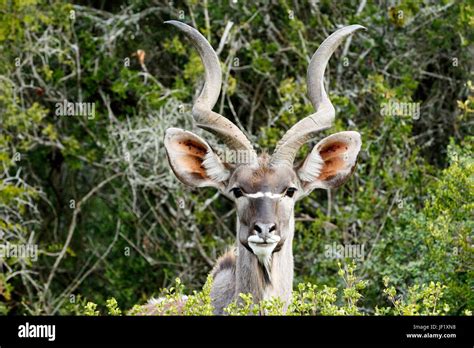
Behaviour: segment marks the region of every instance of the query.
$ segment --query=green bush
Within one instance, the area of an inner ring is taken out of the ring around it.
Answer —
[[[291,302],[286,311],[280,299],[272,298],[255,303],[251,294],[239,294],[239,300],[232,303],[224,309],[225,315],[239,316],[254,315],[289,315],[293,316],[310,315],[366,315],[367,311],[359,306],[359,301],[362,297],[361,291],[365,289],[367,282],[356,278],[354,274],[355,263],[338,272],[344,285],[338,288],[325,286],[320,288],[312,283],[302,283],[298,284],[293,294]],[[389,285],[389,280],[387,276],[384,280],[384,293],[391,302],[391,307],[374,308],[376,315],[442,315],[447,313],[450,309],[443,298],[445,286],[432,282],[428,285],[423,284],[410,287],[406,298],[397,295],[395,288]],[[184,287],[179,278],[175,279],[175,286],[162,290],[161,301],[154,306],[155,312],[151,315],[203,315],[208,316],[213,314],[213,308],[211,303],[210,292],[213,278],[209,276],[206,283],[201,291],[195,291],[187,297],[184,293]],[[106,306],[108,315],[122,315],[115,299],[111,298],[107,302]],[[84,315],[99,315],[96,303],[88,302],[84,309]],[[136,304],[126,315],[143,315],[149,311]],[[464,313],[470,315],[468,311]]]

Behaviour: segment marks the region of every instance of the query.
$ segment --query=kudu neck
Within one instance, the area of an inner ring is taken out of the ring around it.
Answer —
[[[255,302],[272,297],[279,297],[285,304],[285,310],[290,299],[293,283],[293,273],[294,265],[292,248],[292,244],[294,232],[294,220],[292,217],[285,231],[282,235],[286,236],[285,242],[279,251],[273,253],[272,256],[270,274],[270,282],[266,276],[264,268],[259,262],[256,256],[241,244],[238,245],[238,253],[236,269],[236,296],[240,293],[251,293]]]

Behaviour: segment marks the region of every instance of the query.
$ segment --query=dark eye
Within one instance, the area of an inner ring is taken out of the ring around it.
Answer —
[[[297,191],[297,189],[292,187],[291,187],[287,189],[286,192],[286,196],[291,197],[293,197],[295,192]]]
[[[231,188],[231,193],[232,191],[236,199],[237,198],[242,197],[243,195],[243,193],[241,189],[237,187],[232,189]]]

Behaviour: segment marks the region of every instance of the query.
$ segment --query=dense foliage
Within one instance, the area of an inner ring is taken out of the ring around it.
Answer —
[[[339,26],[358,23],[369,29],[353,36],[331,59],[326,75],[330,97],[336,108],[336,126],[321,136],[340,130],[357,130],[362,134],[363,146],[354,178],[337,190],[315,192],[297,204],[294,248],[296,284],[289,314],[469,314],[474,307],[473,240],[474,177],[472,133],[474,98],[471,80],[474,33],[474,6],[460,1],[400,1],[389,7],[382,1],[309,2],[287,1],[173,1],[77,2],[29,0],[0,2],[0,245],[16,246],[30,244],[38,246],[37,258],[0,255],[0,314],[119,314],[160,294],[160,288],[170,288],[162,295],[172,301],[183,295],[182,281],[192,292],[186,314],[210,314],[208,274],[216,258],[235,240],[233,205],[213,190],[190,190],[178,182],[169,169],[162,144],[164,131],[170,126],[193,130],[218,146],[216,140],[195,127],[190,112],[192,100],[201,84],[203,69],[196,51],[177,30],[162,23],[169,18],[182,20],[199,29],[219,52],[223,70],[223,90],[215,109],[242,127],[259,149],[271,149],[289,126],[313,111],[306,95],[306,71],[309,58],[321,41]],[[247,294],[242,294],[242,303],[229,306],[228,314],[282,313],[278,300],[252,306]],[[88,116],[62,116],[57,113],[64,101],[92,103],[95,113]],[[332,245],[364,246],[363,257],[357,259],[329,257],[325,250]],[[413,107],[413,111],[390,107],[393,103]],[[301,157],[315,145],[310,143],[301,150]]]
[[[278,298],[272,298],[255,303],[251,294],[240,294],[240,298],[227,306],[223,311],[228,315],[238,316],[245,315],[362,315],[367,313],[357,305],[362,296],[361,291],[366,287],[367,281],[358,280],[354,273],[356,265],[348,264],[343,270],[340,264],[338,274],[345,285],[342,289],[325,285],[319,288],[315,284],[307,283],[301,283],[296,286],[293,293],[292,300],[287,309]],[[449,307],[444,301],[443,297],[445,287],[438,283],[431,282],[429,285],[415,286],[409,288],[407,297],[397,296],[394,286],[389,286],[389,279],[386,277],[384,293],[391,302],[390,306],[375,309],[375,315],[442,315],[449,311]],[[213,278],[209,276],[201,292],[195,291],[190,295],[186,295],[181,281],[177,278],[174,286],[164,290],[159,302],[152,307],[159,315],[213,315],[213,308],[210,293]],[[91,316],[104,315],[123,315],[115,298],[109,298],[102,313],[96,303],[88,302],[82,308],[78,308],[78,313]],[[129,315],[143,315],[148,310],[142,306],[136,305],[125,314]],[[473,315],[468,310],[466,314]]]

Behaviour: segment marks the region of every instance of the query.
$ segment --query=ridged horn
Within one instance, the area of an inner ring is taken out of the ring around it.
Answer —
[[[256,158],[256,154],[252,145],[243,132],[233,123],[223,116],[217,113],[212,111],[218,99],[220,93],[222,82],[222,74],[220,64],[216,53],[210,44],[202,34],[192,27],[184,23],[174,20],[164,22],[174,26],[181,30],[191,41],[196,48],[199,54],[205,69],[205,81],[204,86],[199,96],[193,105],[192,114],[198,126],[213,133],[221,139],[230,149],[237,150],[244,150],[249,151],[250,158]]]
[[[307,73],[307,82],[308,96],[316,112],[299,121],[288,130],[277,144],[271,159],[271,164],[275,166],[284,164],[292,166],[296,155],[301,146],[315,137],[318,132],[330,128],[333,124],[335,116],[335,110],[324,88],[324,75],[326,67],[331,56],[344,39],[357,30],[366,28],[360,25],[350,25],[336,31],[327,38],[322,43],[314,54],[310,62]]]

